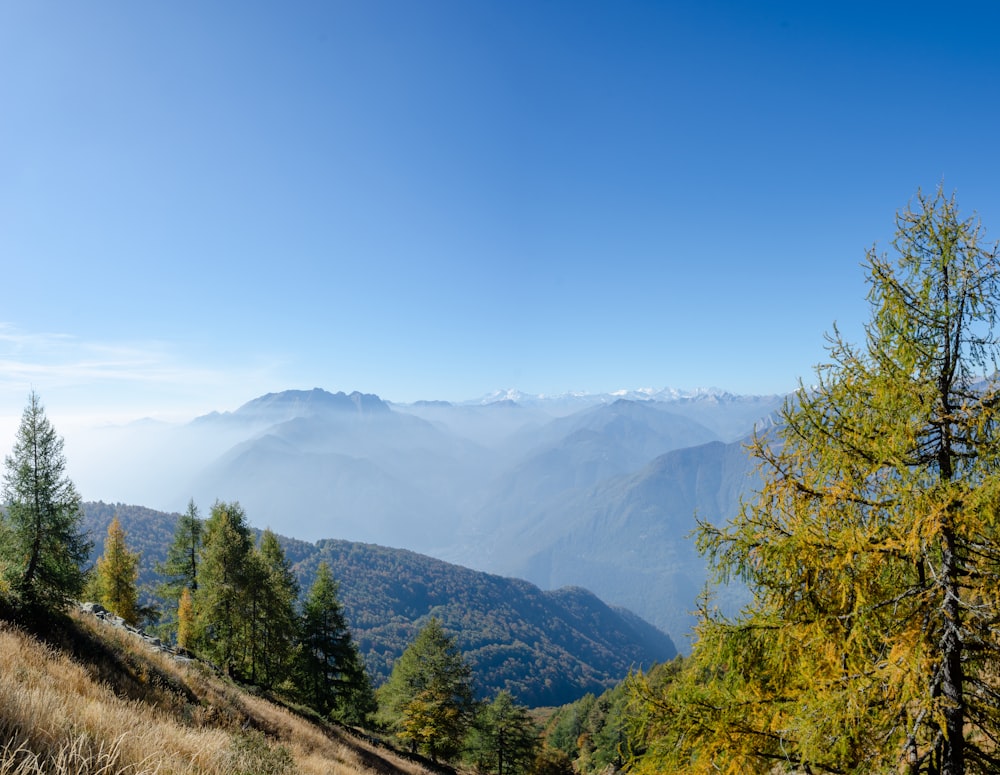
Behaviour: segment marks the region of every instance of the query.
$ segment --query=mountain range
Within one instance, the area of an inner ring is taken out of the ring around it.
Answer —
[[[234,411],[210,413],[181,426],[140,424],[107,430],[92,452],[101,470],[79,484],[87,499],[140,503],[167,511],[182,511],[191,498],[205,510],[216,500],[239,500],[253,525],[310,542],[334,539],[408,549],[473,569],[522,578],[544,589],[583,586],[611,604],[628,608],[668,633],[683,651],[697,597],[706,582],[706,568],[690,536],[696,516],[718,523],[735,513],[741,496],[753,491],[754,468],[743,447],[755,428],[765,427],[785,399],[781,396],[739,396],[719,391],[645,391],[595,396],[571,394],[545,398],[509,392],[462,404],[434,401],[395,405],[368,393],[331,393],[318,389],[277,392],[253,399]]]

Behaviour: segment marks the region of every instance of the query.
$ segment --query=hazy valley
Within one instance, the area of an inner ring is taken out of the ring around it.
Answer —
[[[717,522],[734,514],[740,494],[752,487],[751,465],[742,447],[746,438],[782,404],[782,396],[748,397],[715,392],[570,396],[546,399],[504,393],[476,403],[421,402],[408,405],[390,404],[373,395],[315,390],[267,394],[231,412],[211,413],[179,427],[145,422],[109,429],[69,447],[70,461],[84,460],[72,471],[86,499],[139,504],[163,511],[181,511],[191,498],[205,509],[217,499],[240,501],[253,524],[305,542],[336,539],[404,548],[473,569],[525,579],[544,589],[583,586],[611,605],[628,608],[671,635],[683,651],[695,599],[705,583],[705,565],[689,537],[696,516]]]

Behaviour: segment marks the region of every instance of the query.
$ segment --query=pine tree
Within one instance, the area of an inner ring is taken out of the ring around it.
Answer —
[[[258,679],[262,686],[269,688],[277,684],[287,676],[291,667],[294,646],[298,635],[298,618],[295,610],[299,592],[297,582],[276,535],[271,530],[265,530],[261,537],[258,553],[262,578],[260,593],[258,624],[255,637],[260,644]]]
[[[247,612],[248,568],[253,547],[251,533],[242,507],[236,502],[230,503],[216,502],[206,523],[198,577],[198,590],[195,596],[196,624],[196,644],[229,675],[241,674],[244,664]]]
[[[118,615],[127,623],[134,626],[138,623],[139,615],[137,586],[139,566],[139,554],[129,550],[126,541],[126,534],[116,515],[109,526],[102,556],[97,559],[94,587],[98,601],[110,611]]]
[[[314,581],[304,602],[300,626],[300,645],[297,674],[297,683],[306,701],[323,714],[330,714],[347,723],[363,723],[369,714],[374,711],[374,696],[362,661],[353,642],[338,596],[338,588],[328,564],[321,561]]]
[[[538,730],[529,717],[526,708],[515,703],[513,696],[504,689],[496,695],[492,702],[483,705],[478,709],[473,727],[472,754],[478,772],[500,775],[520,775],[531,772],[539,749]]]
[[[168,549],[165,562],[156,566],[156,572],[167,579],[157,591],[163,596],[172,599],[179,599],[181,593],[186,587],[192,594],[198,591],[198,570],[204,524],[199,515],[197,507],[192,499],[188,503],[187,511],[178,518],[173,541]]]
[[[798,771],[860,773],[897,771],[943,775],[1000,772],[1000,676],[1000,537],[996,515],[1000,512],[1000,391],[995,379],[998,344],[993,332],[1000,282],[996,247],[982,247],[978,222],[959,218],[955,201],[939,193],[897,216],[896,262],[869,252],[872,315],[865,348],[850,347],[836,333],[831,339],[831,363],[819,369],[816,386],[786,406],[777,439],[758,438],[753,447],[764,477],[761,491],[728,526],[701,525],[699,541],[722,578],[745,580],[754,596],[751,604],[735,619],[704,609],[690,666],[668,692],[645,694],[652,748],[643,762],[647,771],[740,772]]]
[[[388,680],[377,692],[380,719],[394,729],[400,740],[435,759],[452,757],[460,750],[463,739],[471,721],[474,708],[470,669],[453,638],[447,635],[436,618],[432,618],[396,662]]]
[[[92,547],[81,529],[83,515],[80,498],[72,482],[65,474],[66,461],[63,452],[63,441],[56,433],[46,417],[38,396],[32,391],[18,430],[12,454],[6,457],[3,487],[4,514],[0,524],[0,574],[5,588],[15,604],[25,608],[59,608],[80,595],[86,582],[83,566]]]
[[[261,682],[261,670],[264,651],[261,636],[265,616],[264,611],[268,579],[261,555],[252,546],[241,567],[240,593],[240,604],[243,614],[239,621],[239,631],[235,638],[238,651],[234,660],[240,677],[251,684],[258,686]]]

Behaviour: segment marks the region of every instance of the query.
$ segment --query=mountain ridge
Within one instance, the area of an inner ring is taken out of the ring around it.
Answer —
[[[270,393],[247,402],[233,412],[206,414],[181,427],[108,432],[104,446],[89,458],[98,462],[102,487],[81,486],[87,500],[148,503],[163,511],[182,511],[188,502],[241,501],[253,524],[312,541],[330,538],[404,548],[477,570],[527,578],[543,587],[582,582],[610,604],[625,606],[680,639],[708,573],[690,538],[695,513],[720,519],[735,513],[739,495],[749,493],[753,482],[736,473],[747,461],[742,445],[749,433],[769,426],[784,396],[739,396],[723,391],[637,391],[640,401],[618,394],[594,398],[574,393],[575,410],[542,401],[511,402],[513,393],[491,403],[420,402],[402,406],[359,391],[334,393],[316,388]],[[652,532],[635,533],[635,520],[618,519],[634,512],[641,502],[646,524],[664,526]],[[702,446],[713,442],[732,445],[726,455],[706,458]],[[725,489],[725,497],[685,480],[692,476]],[[727,474],[709,476],[707,467],[732,459]],[[638,568],[629,543],[641,549],[643,567]],[[642,488],[631,478],[641,475],[650,481]],[[658,467],[646,468],[661,455],[668,455]],[[621,524],[615,535],[601,525]]]

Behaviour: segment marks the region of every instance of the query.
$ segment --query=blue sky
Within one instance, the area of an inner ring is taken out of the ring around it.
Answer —
[[[11,2],[0,5],[0,247],[5,293],[0,311],[0,417],[17,417],[34,387],[53,417],[114,421],[142,416],[182,418],[235,407],[264,392],[300,388],[374,392],[389,400],[470,399],[503,387],[538,393],[711,385],[747,394],[790,391],[825,357],[824,336],[836,322],[849,339],[859,340],[867,311],[862,263],[867,247],[888,245],[895,213],[921,188],[954,190],[964,212],[979,212],[991,240],[1000,235],[1000,99],[999,12],[986,3],[426,2],[235,3]]]

